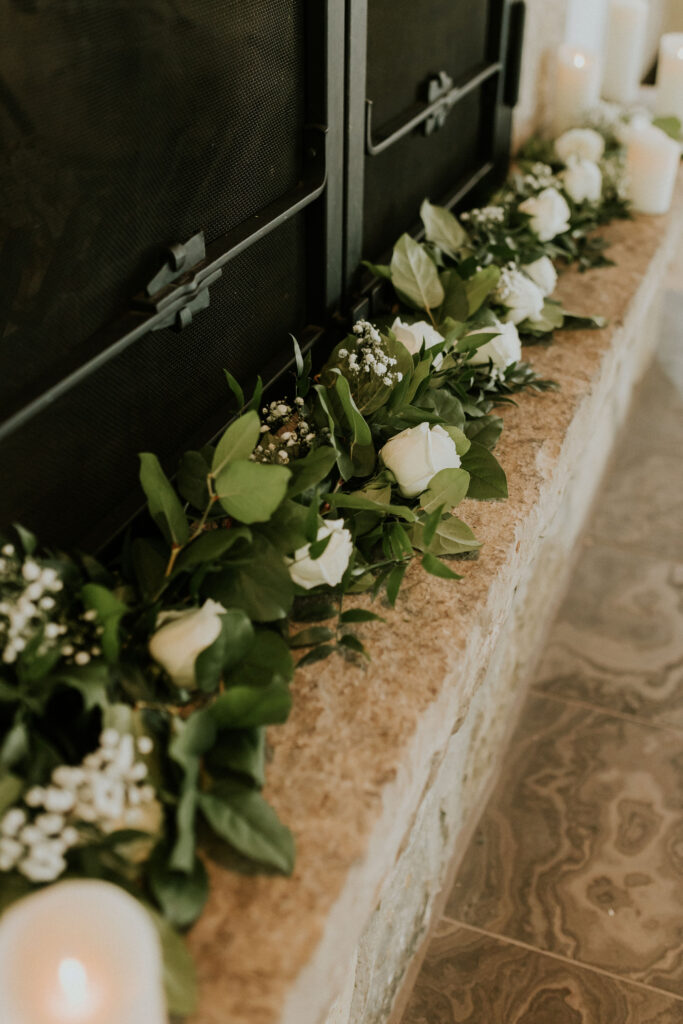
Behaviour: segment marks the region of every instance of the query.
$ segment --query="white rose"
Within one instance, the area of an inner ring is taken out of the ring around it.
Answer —
[[[550,187],[545,189],[535,197],[531,197],[523,201],[519,206],[520,211],[527,214],[531,217],[531,230],[536,234],[540,241],[549,241],[568,230],[570,225],[570,210],[565,198],[554,188]]]
[[[419,321],[409,325],[396,316],[391,328],[398,341],[402,343],[411,355],[419,353],[423,343],[427,349],[443,342],[444,338],[432,325],[425,321]],[[443,360],[443,353],[438,353],[433,362],[434,369],[438,369]]]
[[[195,666],[196,657],[216,640],[221,630],[221,615],[227,610],[218,602],[208,598],[201,608],[195,608],[182,612],[161,612],[157,618],[157,630],[149,640],[149,650],[152,658],[160,664],[177,686],[190,689],[196,687]]]
[[[524,273],[515,268],[503,268],[495,294],[496,301],[508,308],[503,318],[505,322],[517,324],[527,319],[537,319],[542,313],[544,302],[544,293],[534,281]]]
[[[551,295],[555,289],[557,282],[557,273],[551,259],[547,256],[543,256],[535,261],[522,267],[524,272],[541,290],[545,296]]]
[[[589,128],[583,129],[571,129],[562,134],[555,142],[555,149],[559,158],[563,163],[568,164],[571,158],[583,159],[595,162],[599,161],[603,155],[605,148],[604,137],[598,132]]]
[[[296,551],[292,560],[289,560],[289,573],[295,583],[307,590],[323,584],[334,586],[340,582],[348,565],[353,549],[353,543],[350,531],[344,527],[344,519],[328,520],[318,529],[317,536],[318,541],[330,536],[330,540],[319,558],[313,560],[309,554],[311,545],[307,544]]]
[[[585,201],[596,202],[600,199],[602,190],[602,174],[597,164],[588,160],[574,158],[570,162],[566,170],[562,172],[563,187],[574,202],[581,203]]]
[[[503,372],[510,364],[520,361],[522,353],[521,344],[516,325],[512,322],[504,323],[497,321],[495,327],[485,327],[469,333],[467,337],[479,334],[489,334],[494,330],[498,332],[496,336],[478,348],[470,358],[469,363],[476,365],[481,365],[491,361],[495,369]]]
[[[380,456],[387,467],[393,472],[403,497],[414,498],[425,490],[436,473],[447,468],[458,468],[461,464],[454,441],[444,428],[438,425],[431,428],[425,421],[418,426],[404,430],[388,441],[380,451]]]

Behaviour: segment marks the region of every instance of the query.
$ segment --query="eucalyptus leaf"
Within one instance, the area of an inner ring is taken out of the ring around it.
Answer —
[[[209,493],[207,483],[207,478],[211,467],[200,452],[189,450],[180,457],[176,479],[178,489],[184,500],[191,504],[194,508],[202,510],[209,504]]]
[[[220,615],[221,629],[217,638],[209,647],[200,652],[195,661],[194,667],[197,684],[203,692],[210,692],[216,689],[221,681],[226,681],[226,674],[246,656],[254,641],[255,633],[249,617],[242,609],[231,608]]]
[[[390,268],[392,283],[397,291],[413,306],[428,311],[438,308],[444,300],[444,290],[439,278],[436,266],[422,246],[407,234],[403,234],[394,247]]]
[[[251,728],[263,725],[283,723],[288,717],[292,701],[288,686],[277,682],[262,686],[232,686],[219,695],[210,706],[207,712],[218,730]]]
[[[294,497],[303,493],[323,480],[329,475],[336,461],[336,452],[331,446],[322,446],[308,453],[304,458],[295,460],[290,467],[292,475],[287,492],[288,497]]]
[[[448,468],[440,471],[432,477],[428,487],[420,498],[421,507],[428,513],[440,507],[450,509],[458,505],[467,495],[470,484],[470,475],[462,468]]]
[[[181,502],[165,474],[155,454],[145,452],[140,454],[140,482],[147,498],[150,515],[162,532],[168,543],[173,546],[183,546],[189,535],[189,526]]]
[[[285,496],[291,475],[290,471],[284,467],[264,464],[247,460],[231,460],[217,473],[215,483],[216,493],[222,506],[228,514],[241,522],[248,524],[268,521]]]
[[[292,605],[294,597],[294,585],[282,556],[275,548],[264,539],[256,548],[242,559],[235,561],[230,567],[208,576],[202,586],[202,595],[220,601],[224,607],[241,607],[254,622],[269,622],[286,617]]]
[[[292,680],[294,672],[293,662],[287,641],[280,634],[269,628],[260,628],[256,630],[255,640],[238,669],[238,676],[240,685],[255,687],[277,682],[287,684]]]
[[[493,499],[504,499],[508,497],[507,481],[504,471],[495,457],[487,448],[477,442],[473,441],[469,450],[462,458],[462,466],[470,475],[470,483],[468,493],[468,497],[480,500]]]
[[[455,258],[468,240],[467,234],[451,211],[444,207],[433,205],[425,198],[420,208],[420,215],[425,228],[426,238],[452,257]]]
[[[441,273],[440,278],[444,291],[444,300],[438,311],[438,320],[440,324],[448,318],[461,323],[467,320],[469,313],[468,295],[465,284],[455,269],[447,269]]]
[[[212,472],[216,477],[230,462],[247,460],[257,445],[260,434],[260,420],[257,412],[253,410],[241,416],[227,427],[215,449],[212,466]]]
[[[501,434],[503,427],[503,422],[500,417],[492,415],[486,415],[477,419],[469,420],[465,426],[465,430],[467,437],[471,440],[475,440],[491,451],[494,448]]]
[[[235,545],[252,543],[252,532],[246,527],[234,527],[229,529],[212,530],[201,535],[182,551],[175,565],[175,572],[188,571],[201,564],[219,562]]]
[[[500,269],[492,265],[477,272],[464,283],[467,295],[469,317],[473,316],[481,307],[488,297],[496,288],[500,278]]]

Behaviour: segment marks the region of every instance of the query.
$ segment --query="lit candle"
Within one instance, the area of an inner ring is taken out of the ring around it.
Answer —
[[[134,898],[116,886],[95,880],[61,882],[35,893],[11,906],[0,919],[0,1020],[5,1024],[166,1024],[167,1018],[162,987],[162,967],[160,945],[155,928],[147,912]]]
[[[628,133],[626,171],[629,197],[636,211],[649,214],[659,214],[666,213],[671,205],[680,159],[680,146],[661,130],[648,124],[631,127]]]
[[[656,99],[657,113],[662,116],[677,116],[683,123],[683,33],[671,33],[662,36],[660,43],[657,76],[657,94]]]
[[[602,93],[603,97],[611,102],[632,103],[637,99],[643,64],[648,14],[648,5],[646,0],[611,0],[609,8]]]
[[[599,102],[600,65],[596,55],[562,44],[557,53],[554,129],[558,135],[569,128],[578,126],[582,121],[586,113]]]

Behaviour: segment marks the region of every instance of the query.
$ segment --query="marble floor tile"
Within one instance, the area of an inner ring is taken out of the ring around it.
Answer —
[[[440,923],[429,949],[402,1024],[683,1024],[683,1002],[551,957],[471,930],[444,919]]]
[[[637,565],[619,549],[602,545],[583,546],[569,590],[552,629],[533,685],[536,690],[583,701],[625,714],[633,714],[654,723],[683,729],[683,563],[674,564],[663,560],[641,558]]]
[[[461,866],[445,912],[448,917],[609,972],[683,996],[683,745],[680,735],[553,699],[533,696],[527,702],[506,760],[505,772],[486,809]]]

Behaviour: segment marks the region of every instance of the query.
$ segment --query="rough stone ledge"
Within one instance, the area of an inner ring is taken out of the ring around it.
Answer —
[[[270,731],[272,750],[266,795],[296,834],[299,855],[293,878],[240,876],[209,860],[212,893],[207,909],[189,938],[199,969],[200,1007],[192,1024],[322,1024],[339,994],[347,991],[333,1018],[375,1024],[384,1020],[424,930],[449,858],[497,764],[504,737],[529,662],[561,590],[573,547],[635,383],[647,364],[658,334],[650,313],[678,239],[683,218],[683,179],[671,214],[616,223],[605,230],[616,266],[581,274],[571,271],[562,276],[558,293],[572,312],[605,314],[611,323],[602,331],[562,332],[551,347],[537,346],[526,352],[539,374],[558,380],[560,392],[521,396],[518,406],[504,409],[505,429],[497,453],[508,474],[511,498],[505,503],[464,503],[459,512],[485,544],[478,561],[459,564],[465,578],[456,585],[427,575],[417,566],[411,567],[395,610],[380,608],[388,624],[370,624],[357,628],[374,659],[366,668],[335,657],[296,673],[293,712],[287,725]],[[361,950],[355,996],[349,970]],[[404,900],[410,920],[394,920]],[[436,835],[427,851],[420,837]]]

